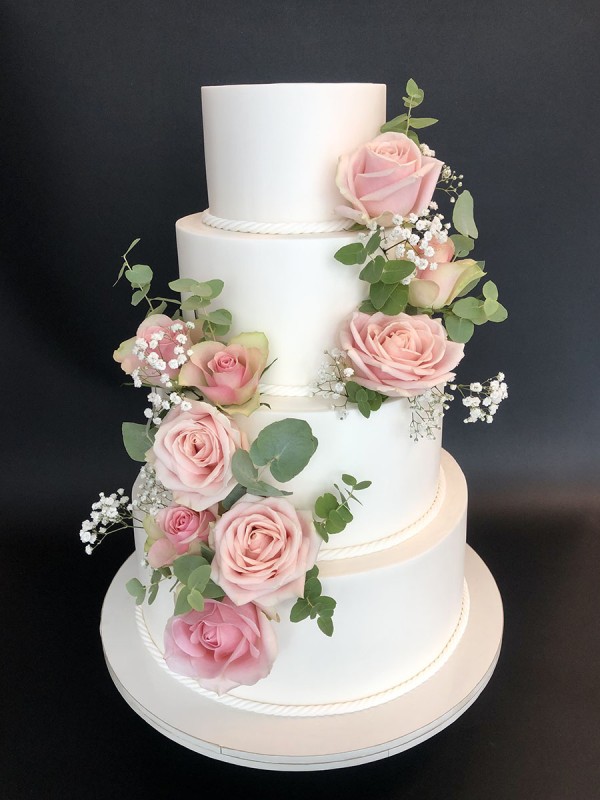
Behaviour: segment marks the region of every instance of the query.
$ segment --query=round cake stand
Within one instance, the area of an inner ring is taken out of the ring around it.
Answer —
[[[138,634],[132,598],[125,589],[126,580],[136,575],[135,554],[126,561],[113,579],[104,601],[101,622],[101,633],[108,670],[117,688],[130,706],[147,722],[167,737],[196,752],[226,762],[262,769],[288,771],[324,770],[351,766],[388,757],[419,744],[451,724],[474,702],[490,679],[499,655],[503,625],[502,602],[493,577],[484,563],[471,548],[467,548],[465,574],[470,594],[470,610],[466,629],[455,651],[444,665],[426,682],[394,700],[370,709],[342,715],[306,718],[279,717],[234,709],[189,691],[157,664]]]

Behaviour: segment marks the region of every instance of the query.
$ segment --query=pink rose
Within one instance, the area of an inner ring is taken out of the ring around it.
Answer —
[[[181,370],[179,380],[181,385],[198,388],[207,399],[231,413],[249,414],[259,406],[258,386],[260,377],[266,366],[268,354],[268,341],[263,333],[243,333],[232,339],[228,345],[213,341],[202,342],[192,347],[192,354]]]
[[[485,274],[480,265],[472,259],[466,259],[442,263],[438,263],[436,269],[417,270],[413,279],[409,285],[409,291],[408,300],[411,305],[418,308],[429,308],[438,309],[450,303],[466,290],[468,286]]]
[[[154,517],[148,515],[144,521],[144,527],[148,536],[146,545],[148,562],[154,569],[171,564],[178,556],[189,553],[201,553],[201,542],[208,542],[209,524],[216,519],[216,508],[203,510],[198,512],[184,506],[174,505],[163,509]]]
[[[225,498],[236,484],[230,465],[236,449],[247,448],[246,438],[229,418],[208,403],[197,401],[191,401],[192,410],[182,411],[180,406],[172,407],[157,431],[153,447],[146,454],[147,460],[154,465],[158,479],[166,488],[171,490],[175,503],[184,505],[196,511],[201,511]]]
[[[346,350],[355,374],[354,380],[359,384],[387,395],[410,397],[420,394],[432,387],[454,378],[453,370],[463,357],[465,345],[447,340],[446,332],[441,322],[426,315],[411,316],[404,313],[394,316],[388,316],[380,312],[370,315],[356,311],[343,328],[340,335],[341,347]]]
[[[193,611],[169,619],[165,631],[165,662],[174,672],[196,679],[202,687],[221,694],[240,685],[252,685],[269,674],[277,653],[277,643],[271,624],[265,615],[253,603],[237,607],[227,598],[222,601],[206,600],[203,612]]]
[[[341,193],[353,207],[342,206],[337,209],[338,213],[361,222],[380,217],[385,214],[390,216],[396,214],[406,217],[410,213],[420,214],[428,205],[431,200],[443,163],[436,159],[422,154],[418,146],[404,134],[391,132],[382,134],[350,154],[342,156],[339,161],[336,182]]]
[[[237,605],[257,601],[262,607],[269,607],[287,598],[302,596],[306,572],[314,565],[321,541],[314,528],[310,514],[298,511],[284,498],[262,498],[246,495],[217,521],[213,530],[215,555],[212,564],[211,577]]]
[[[123,342],[113,354],[114,360],[120,363],[123,371],[130,375],[136,370],[140,370],[140,379],[147,384],[156,385],[160,384],[160,375],[166,373],[171,379],[177,376],[180,366],[175,348],[183,347],[185,352],[191,345],[195,337],[182,321],[175,321],[163,314],[154,314],[146,318],[137,329],[136,336]],[[152,336],[159,337],[157,347],[151,347]]]

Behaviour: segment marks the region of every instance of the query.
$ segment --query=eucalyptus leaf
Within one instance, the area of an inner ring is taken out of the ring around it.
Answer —
[[[233,475],[236,480],[242,487],[246,487],[251,484],[256,483],[258,476],[258,471],[254,465],[250,456],[247,451],[240,449],[235,452],[232,461],[232,469]]]
[[[310,602],[314,602],[321,594],[322,589],[322,585],[320,581],[317,577],[310,577],[305,581],[304,590],[304,597],[310,601]]]
[[[473,322],[467,319],[460,318],[449,312],[444,315],[444,322],[450,340],[460,343],[465,343],[469,341],[473,334],[474,330],[474,326]]]
[[[380,255],[369,261],[359,274],[360,279],[369,283],[374,283],[380,280],[385,266],[387,264],[385,257]]]
[[[405,132],[406,128],[406,121],[409,116],[405,113],[400,115],[385,123],[380,129],[380,133],[393,132]]]
[[[359,305],[359,310],[363,313],[372,314],[376,312],[377,310],[373,305],[370,300],[365,300]]]
[[[225,595],[222,589],[215,583],[210,579],[203,591],[204,599],[213,599],[218,600],[222,599]]]
[[[174,611],[174,615],[176,616],[187,613],[191,610],[191,606],[188,600],[189,591],[186,586],[182,586],[178,594],[175,605]]]
[[[452,311],[456,316],[470,320],[477,324],[481,324],[487,319],[483,307],[483,303],[475,297],[466,297],[455,301],[452,307]]]
[[[456,258],[462,258],[468,255],[474,249],[474,241],[471,237],[460,234],[453,234],[450,238],[454,245]]]
[[[483,311],[488,319],[496,313],[500,307],[498,301],[488,298],[483,302]]]
[[[231,327],[232,315],[228,310],[224,309],[219,309],[214,311],[209,312],[206,316],[207,320],[214,325]]]
[[[410,97],[422,95],[422,90],[418,86],[415,80],[411,78],[409,78],[406,84],[406,92]]]
[[[124,260],[129,253],[141,240],[140,238],[135,238],[131,243],[123,255]]]
[[[153,434],[148,430],[146,425],[137,423],[127,422],[122,422],[122,436],[125,449],[130,458],[135,461],[142,462],[146,462],[146,453],[152,447],[154,440]]]
[[[414,131],[409,129],[406,134],[410,140],[414,142],[417,145],[421,144],[418,136]]]
[[[205,602],[203,594],[198,589],[194,588],[195,589],[190,589],[187,597],[187,601],[193,610],[198,611],[203,611]]]
[[[508,316],[508,312],[506,308],[500,303],[498,303],[498,308],[493,314],[488,317],[488,320],[495,323],[499,323],[505,321]]]
[[[374,307],[378,310],[381,310],[393,292],[395,287],[394,284],[388,284],[378,281],[370,286],[369,298]]]
[[[133,285],[142,286],[151,283],[153,276],[153,272],[149,265],[137,264],[130,267],[124,274],[126,279]]]
[[[342,480],[345,484],[349,486],[354,487],[356,486],[357,482],[356,478],[349,474],[342,474]]]
[[[498,298],[498,290],[496,284],[488,279],[482,288],[483,294],[485,298],[496,301]]]
[[[188,588],[196,590],[202,593],[204,590],[210,578],[211,570],[210,565],[206,564],[197,567],[190,573],[186,582]]]
[[[141,604],[144,600],[146,592],[146,589],[142,583],[137,578],[133,578],[126,582],[126,588],[127,592],[135,598],[137,606]]]
[[[329,542],[329,535],[327,532],[325,523],[316,521],[314,523],[317,534],[322,538],[324,542]]]
[[[334,495],[330,493],[326,493],[319,497],[315,503],[315,512],[318,517],[325,519],[331,511],[338,507],[338,501]]]
[[[338,510],[333,510],[328,514],[326,522],[327,530],[331,534],[339,533],[345,529],[346,523],[343,518],[340,514]]]
[[[318,440],[313,435],[309,424],[303,420],[288,418],[273,423],[262,430],[251,445],[250,452],[250,457],[256,466],[264,466],[268,464],[272,475],[277,481],[284,483],[290,480],[301,472],[308,463],[318,446]]]
[[[458,196],[454,205],[452,221],[455,228],[459,233],[474,239],[478,238],[478,231],[474,219],[474,208],[473,197],[469,191],[465,190]]]
[[[174,575],[182,584],[187,585],[191,574],[199,567],[206,566],[210,567],[205,559],[201,555],[185,554],[187,555],[182,555],[175,559],[172,565]]]
[[[420,129],[431,126],[437,123],[439,120],[435,118],[418,118],[410,117],[410,128]]]
[[[181,302],[181,306],[182,310],[191,311],[198,310],[205,307],[210,304],[210,298],[205,298],[198,295],[193,295]]]
[[[133,292],[131,299],[131,305],[136,306],[146,297],[150,288],[150,284],[148,284]]]
[[[372,481],[362,481],[358,483],[357,483],[354,488],[356,490],[363,490],[368,488],[372,485]]]
[[[341,518],[346,525],[352,522],[353,516],[348,507],[344,505],[340,505],[338,509],[338,513]]]
[[[389,284],[394,284],[399,283],[410,275],[415,271],[415,265],[413,262],[406,260],[391,260],[385,262],[381,282]]]
[[[307,618],[310,614],[311,606],[304,598],[299,598],[292,607],[290,613],[290,622],[298,622]]]
[[[211,294],[211,298],[214,299],[220,295],[224,287],[224,281],[220,279],[212,279],[204,283],[210,288]]]
[[[161,301],[158,306],[149,310],[146,316],[161,314],[165,311],[167,307],[167,303],[165,301]]]
[[[177,292],[188,292],[202,296],[209,297],[213,294],[208,286],[194,279],[188,278],[180,278],[168,283],[169,288]]]
[[[353,242],[339,249],[334,256],[336,260],[343,264],[348,265],[362,264],[366,260],[367,254],[365,248],[361,242]]]
[[[380,310],[385,314],[393,316],[399,314],[405,310],[408,300],[409,286],[399,283],[394,287],[393,291],[381,308]]]
[[[159,585],[156,583],[151,585],[148,591],[148,604],[151,605],[153,604],[157,596]]]
[[[334,628],[332,619],[328,617],[320,616],[317,621],[317,625],[322,632],[329,637],[333,636]]]
[[[378,229],[372,234],[364,245],[365,251],[368,255],[372,255],[377,250],[381,243],[381,235]]]
[[[234,504],[239,499],[246,494],[246,487],[240,484],[237,484],[222,502],[225,511],[229,510]]]

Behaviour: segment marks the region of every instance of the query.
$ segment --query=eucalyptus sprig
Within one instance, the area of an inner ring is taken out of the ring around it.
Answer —
[[[338,485],[333,484],[338,496],[328,491],[316,499],[314,510],[315,517],[314,522],[316,531],[326,543],[330,535],[342,532],[353,519],[353,515],[348,507],[351,500],[362,504],[360,500],[356,497],[355,492],[364,490],[371,486],[371,481],[359,481],[350,474],[342,474],[342,481],[348,488],[341,489]]]
[[[172,573],[170,568],[166,566],[153,570],[150,583],[147,587],[137,578],[132,578],[126,584],[126,588],[129,594],[134,597],[137,605],[141,605],[146,598],[149,606],[155,601],[158,591],[160,582],[172,577]]]
[[[383,125],[380,130],[381,133],[392,132],[405,133],[415,144],[419,145],[419,138],[415,131],[417,129],[422,129],[431,126],[439,121],[434,118],[416,118],[412,117],[412,110],[420,105],[424,99],[424,91],[419,87],[412,77],[407,81],[406,88],[406,94],[403,98],[404,106],[408,110]]]
[[[143,264],[130,264],[128,258],[129,254],[141,240],[136,238],[122,256],[123,262],[114,285],[123,277],[130,283],[133,290],[131,304],[136,307],[144,298],[148,305],[147,315],[164,313],[168,305],[174,305],[175,309],[172,315],[174,320],[182,317],[182,311],[192,311],[199,323],[201,338],[214,340],[227,334],[231,328],[232,314],[226,309],[208,310],[208,306],[222,293],[224,281],[216,279],[203,282],[188,278],[182,278],[169,282],[168,287],[176,292],[189,293],[190,296],[183,300],[175,297],[149,296],[154,275],[150,266]]]
[[[326,635],[331,637],[334,631],[333,618],[336,602],[333,598],[322,594],[322,584],[318,578],[319,572],[318,568],[315,564],[306,574],[303,597],[298,599],[290,611],[290,622],[299,622],[306,618],[317,619],[318,628]]]
[[[249,451],[237,450],[232,459],[232,471],[238,485],[222,503],[227,510],[246,492],[263,497],[289,496],[291,492],[280,489],[262,479],[258,469],[268,470],[273,478],[280,483],[285,483],[291,480],[304,469],[317,449],[318,441],[313,435],[311,427],[306,421],[292,418],[287,418],[275,422],[265,427],[254,440]]]
[[[498,300],[498,290],[494,282],[488,281],[483,285],[482,294],[478,297],[462,297],[456,300],[444,313],[444,323],[450,339],[457,342],[465,343],[469,341],[473,334],[475,325],[482,325],[488,322],[500,323],[507,319],[508,311]]]

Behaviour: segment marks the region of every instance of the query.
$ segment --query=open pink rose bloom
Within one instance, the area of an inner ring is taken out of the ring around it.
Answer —
[[[214,554],[211,577],[235,603],[257,602],[264,607],[270,607],[287,598],[302,596],[306,572],[314,565],[321,540],[315,530],[309,513],[296,510],[287,499],[271,497],[265,498],[246,495],[218,520],[214,528]]]
[[[167,624],[165,632],[165,659],[168,666],[175,672],[197,680],[205,688],[221,694],[240,685],[252,685],[269,674],[277,653],[277,644],[271,621],[252,603],[237,607],[227,598],[222,601],[207,600],[202,611],[191,611],[179,616],[172,617]]]
[[[363,223],[371,219],[380,219],[384,216],[401,215],[405,217],[412,213],[420,214],[430,202],[443,165],[439,160],[422,154],[418,146],[402,133],[389,132],[380,135],[351,153],[340,157],[336,179],[338,189],[351,206],[341,206],[336,209],[339,214]]]
[[[412,397],[454,378],[453,370],[464,356],[464,345],[448,340],[446,332],[441,322],[426,315],[410,315],[403,313],[391,317],[380,312],[371,315],[356,311],[341,330],[340,341],[342,349],[347,351],[349,361],[355,372],[353,380],[366,387],[390,396]]]
[[[197,511],[201,511],[225,498],[236,484],[232,472],[231,461],[236,450],[247,446],[246,439],[231,419],[210,404],[199,401],[191,401],[192,410],[182,411],[180,406],[173,407],[166,416],[157,432],[153,446],[146,455],[148,462],[154,465],[158,479],[166,488],[171,490],[175,502]]]

